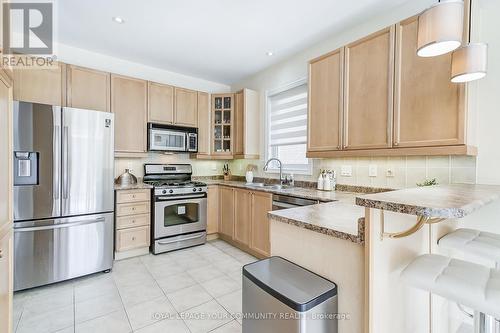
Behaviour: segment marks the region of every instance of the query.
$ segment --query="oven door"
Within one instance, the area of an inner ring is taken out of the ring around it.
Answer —
[[[155,128],[149,130],[149,145],[148,150],[153,151],[173,151],[186,152],[186,133],[181,131],[170,130],[162,129],[153,129]]]
[[[171,197],[157,197],[155,200],[154,235],[154,239],[157,239],[186,233],[206,230],[207,222],[207,200],[205,194],[200,194],[173,198]]]

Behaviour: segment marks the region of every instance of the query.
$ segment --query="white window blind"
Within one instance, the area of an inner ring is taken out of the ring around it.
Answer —
[[[302,83],[293,87],[273,94],[268,97],[268,138],[269,148],[268,157],[277,157],[283,162],[285,170],[292,171],[306,172],[310,170],[309,160],[305,156],[306,152],[307,134],[307,83]]]

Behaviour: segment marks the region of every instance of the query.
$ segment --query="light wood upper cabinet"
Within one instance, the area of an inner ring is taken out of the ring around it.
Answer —
[[[129,153],[142,152],[146,152],[146,132],[147,110],[147,81],[111,74],[111,109],[115,116],[115,151]]]
[[[246,88],[234,94],[234,139],[233,154],[234,158],[238,158],[259,159],[260,150],[260,125],[259,94],[255,91]]]
[[[388,148],[392,146],[393,91],[394,65],[394,27],[392,26],[348,45],[345,48],[344,103],[344,149]]]
[[[267,213],[272,210],[272,195],[264,192],[252,192],[252,211],[250,248],[263,256],[270,256],[270,228]]]
[[[175,92],[175,124],[193,127],[198,127],[198,121],[197,92],[190,90],[176,87],[174,90]]]
[[[311,61],[309,67],[309,97],[308,120],[308,151],[320,151],[341,150],[341,130],[343,106],[342,98],[343,90],[343,72],[344,50],[345,49],[341,48],[326,55]]]
[[[66,93],[65,64],[59,63],[54,68],[38,69],[13,69],[14,83],[14,91],[13,89],[14,100],[52,105],[65,106]]]
[[[208,186],[207,201],[207,234],[213,234],[218,232],[219,218],[220,211],[219,209],[220,205],[219,200],[219,187],[215,185]]]
[[[209,155],[211,143],[210,138],[211,123],[210,110],[210,97],[208,93],[198,92],[197,99],[198,97],[198,154],[203,155]]]
[[[431,146],[456,145],[465,143],[465,84],[450,83],[451,71],[451,53],[440,56],[427,58],[417,57],[416,52],[418,19],[415,17],[402,22],[396,26],[396,79],[395,90],[394,145],[400,147]]]
[[[251,219],[252,209],[252,192],[244,189],[234,189],[234,240],[248,247],[250,240]]]
[[[223,235],[232,239],[234,234],[234,189],[226,187],[219,187],[220,197],[220,211],[219,232]]]
[[[238,92],[234,95],[235,102],[234,119],[234,155],[244,155],[244,134],[245,136],[244,127],[245,123],[244,112],[244,95],[243,90]]]
[[[167,85],[152,82],[148,82],[148,120],[149,122],[165,124],[173,124],[174,120],[174,87]]]
[[[67,106],[70,107],[110,112],[110,93],[111,89],[110,84],[110,73],[103,72],[87,68],[80,67],[72,65],[67,65],[66,68],[67,91],[66,95],[67,101]]]

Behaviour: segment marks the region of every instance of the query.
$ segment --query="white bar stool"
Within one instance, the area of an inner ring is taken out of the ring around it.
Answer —
[[[498,333],[495,318],[500,318],[500,271],[495,269],[461,260],[449,258],[444,256],[432,254],[427,254],[418,257],[403,270],[402,279],[411,286],[430,292],[475,310],[474,317],[474,333]]]
[[[496,265],[496,269],[500,269],[500,235],[492,233],[471,229],[458,229],[444,236],[438,241],[438,245],[442,248],[460,251],[478,256],[489,260],[493,260]]]

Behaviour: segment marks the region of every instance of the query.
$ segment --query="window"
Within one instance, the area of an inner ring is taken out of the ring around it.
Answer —
[[[306,158],[307,130],[307,84],[304,79],[283,89],[268,94],[267,109],[268,118],[267,125],[267,139],[268,145],[267,158],[277,158],[281,160],[283,164],[283,170],[290,172],[296,172],[306,174],[312,174],[312,165],[310,160]],[[272,171],[278,169],[278,163],[274,163],[269,166]]]

